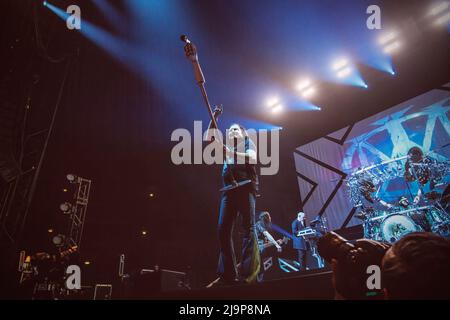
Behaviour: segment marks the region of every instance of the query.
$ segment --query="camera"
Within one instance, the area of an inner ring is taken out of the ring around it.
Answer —
[[[384,255],[390,246],[381,242],[365,239],[356,240],[355,244],[351,243],[346,239],[334,232],[328,232],[318,240],[318,252],[328,263],[332,264],[333,268],[334,285],[337,292],[343,297],[349,299],[365,299],[371,297],[381,296],[381,288],[378,290],[368,290],[366,282],[368,277],[367,268],[372,265],[381,266],[381,262]]]

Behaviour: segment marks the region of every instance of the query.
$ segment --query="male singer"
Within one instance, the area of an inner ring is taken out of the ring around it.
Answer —
[[[255,281],[260,268],[260,258],[255,228],[255,203],[258,185],[258,178],[256,171],[257,154],[255,144],[250,140],[247,132],[244,127],[238,124],[232,124],[228,132],[228,140],[233,142],[232,147],[222,145],[226,155],[222,175],[224,186],[220,204],[220,209],[218,223],[218,233],[220,249],[218,267],[219,280],[217,284],[233,284],[239,281],[249,283]],[[208,129],[218,129],[216,121],[222,110],[215,110],[213,115],[210,108],[204,85],[205,80],[199,63],[196,49],[186,36],[182,35],[181,40],[187,44],[184,46],[185,54],[193,64],[197,82],[201,86],[202,94],[212,117]],[[233,226],[238,213],[241,217],[244,230],[240,269],[238,274],[232,239]],[[220,138],[214,141],[223,144]]]
[[[256,163],[257,157],[255,144],[250,139],[247,132],[243,126],[238,124],[232,124],[228,130],[228,140],[237,142],[224,146],[226,155],[222,173],[224,186],[220,204],[218,224],[218,233],[220,249],[218,267],[219,280],[216,285],[228,285],[240,282],[250,283],[255,281],[260,269],[260,257],[255,227],[255,203],[258,190],[258,177],[256,173]],[[240,267],[237,271],[235,254],[233,246],[232,233],[234,223],[238,214],[240,214],[244,231],[243,236]],[[209,128],[213,128],[211,122]]]

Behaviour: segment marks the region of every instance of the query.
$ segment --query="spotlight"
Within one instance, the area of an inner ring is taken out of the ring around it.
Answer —
[[[278,97],[272,97],[268,99],[266,103],[267,107],[270,108],[270,109],[272,113],[276,113],[280,112],[283,108]]]
[[[367,89],[369,87],[367,86],[369,85],[365,84],[362,86]]]
[[[335,61],[332,65],[332,69],[336,72],[336,76],[339,78],[344,78],[348,76],[352,73],[352,68],[349,61],[345,58],[341,58],[341,59]]]
[[[395,51],[400,47],[400,43],[398,40],[398,33],[395,31],[391,31],[391,32],[384,34],[380,37],[378,39],[378,43],[382,48],[383,53],[386,54],[391,54]]]
[[[297,90],[302,91],[310,87],[311,85],[311,80],[307,79],[303,79],[305,80],[300,81],[297,86]]]
[[[302,96],[305,98],[309,98],[311,96],[315,93],[315,88],[313,87],[311,87],[307,89],[302,92]]]
[[[283,111],[283,106],[281,104],[277,104],[271,109],[272,113],[279,113],[282,109]]]
[[[391,75],[395,75],[396,74],[395,71],[391,71],[390,73]]]
[[[446,14],[441,16],[435,20],[435,25],[439,25],[439,26],[447,24],[450,20],[450,12],[449,12]]]
[[[92,263],[89,261],[84,261],[84,265],[89,265]]]
[[[397,37],[397,33],[394,31],[389,32],[391,33],[384,34],[378,38],[378,42],[380,45],[384,45],[391,41],[396,39]]]
[[[142,230],[141,233],[144,237],[145,236],[147,235],[147,231],[146,230]]]
[[[400,43],[397,41],[396,41],[384,46],[383,51],[383,53],[388,54],[390,54],[397,50],[400,46]]]
[[[48,231],[48,233],[53,233],[54,230],[51,228],[49,228]]]
[[[441,13],[445,12],[449,7],[449,2],[447,1],[445,1],[431,8],[430,12],[429,10],[429,15],[435,16],[440,14]]]
[[[67,174],[66,176],[67,180],[71,183],[75,183],[77,179],[77,176],[73,174]]]
[[[47,1],[43,1],[43,6],[47,6]]]
[[[72,206],[70,203],[66,202],[60,205],[60,210],[65,214],[66,214],[70,213]]]
[[[154,193],[150,193],[149,196],[151,198],[153,198],[155,196]]]
[[[338,71],[336,75],[337,75],[338,78],[344,78],[351,74],[352,69],[350,67],[346,67]]]
[[[296,87],[297,89],[300,93],[302,97],[307,98],[314,94],[315,92],[315,88],[313,85],[312,81],[309,79],[305,79],[301,81],[300,81]]]
[[[277,97],[272,97],[268,99],[267,100],[266,105],[271,108],[278,104],[279,102],[279,98]]]
[[[60,246],[64,245],[65,240],[65,236],[61,234],[57,234],[59,235],[55,235],[52,239],[53,244],[56,246]]]
[[[349,63],[347,59],[345,58],[341,58],[333,63],[332,67],[334,71],[338,71],[343,68],[348,67]]]

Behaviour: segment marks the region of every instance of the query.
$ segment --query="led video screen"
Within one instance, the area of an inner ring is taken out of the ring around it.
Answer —
[[[401,197],[406,197],[410,203],[414,203],[418,194],[420,198],[416,205],[423,206],[433,198],[436,202],[446,194],[445,190],[450,178],[448,171],[448,161],[450,154],[449,140],[450,128],[450,93],[449,84],[423,94],[307,144],[300,146],[294,150],[294,155],[300,195],[304,210],[309,221],[320,215],[326,218],[329,230],[361,224],[362,220],[357,217],[360,208],[368,204],[378,210],[396,205]],[[421,162],[423,173],[417,172],[423,177],[411,177],[408,165],[408,155],[415,152],[430,161],[426,163]]]

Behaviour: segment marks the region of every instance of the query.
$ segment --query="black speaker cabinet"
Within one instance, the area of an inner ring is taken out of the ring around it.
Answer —
[[[128,279],[124,279],[123,283],[124,287],[124,298],[133,299],[145,299],[158,297],[162,293],[177,290],[189,290],[189,285],[186,273],[170,270],[163,269],[157,270],[143,269],[138,272],[131,275]]]

